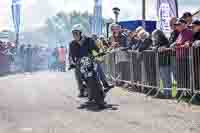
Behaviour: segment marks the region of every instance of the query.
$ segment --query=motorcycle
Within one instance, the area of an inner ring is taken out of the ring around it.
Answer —
[[[97,63],[95,61],[95,57],[97,57],[105,55],[105,53],[101,53],[95,56],[86,56],[79,59],[78,63],[70,68],[68,69],[70,70],[77,67],[80,71],[81,75],[81,77],[86,86],[87,90],[88,96],[89,101],[94,101],[98,106],[103,107],[105,104],[104,100],[105,98],[105,94],[103,90],[103,87],[98,77],[97,72]]]

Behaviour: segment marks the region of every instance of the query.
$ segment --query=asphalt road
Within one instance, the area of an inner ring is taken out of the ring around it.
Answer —
[[[177,104],[176,101],[147,98],[142,94],[129,92],[120,88],[114,88],[107,97],[108,104],[110,104],[108,109],[96,111],[89,107],[84,109],[77,108],[85,101],[76,97],[77,93],[75,81],[71,72],[64,73],[42,72],[37,72],[39,73],[13,75],[0,78],[0,133],[137,133],[200,133],[200,107],[194,106],[188,107],[185,103]]]

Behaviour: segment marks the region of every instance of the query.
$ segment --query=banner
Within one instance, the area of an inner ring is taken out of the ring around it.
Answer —
[[[21,0],[12,0],[12,5],[11,6],[12,10],[12,14],[13,22],[16,34],[17,33],[19,33],[20,29],[20,16],[21,4]]]
[[[157,0],[157,14],[159,19],[159,23],[160,23],[158,28],[164,32],[170,32],[170,19],[173,17],[178,17],[178,7],[177,0]]]
[[[102,0],[94,0],[95,2],[94,11],[93,26],[93,32],[99,35],[103,34],[102,33],[103,22],[102,13]]]

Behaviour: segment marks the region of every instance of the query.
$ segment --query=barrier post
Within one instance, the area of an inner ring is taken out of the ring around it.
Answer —
[[[111,53],[113,54],[113,58],[112,58],[114,63],[113,68],[114,75],[115,81],[117,79],[116,68],[116,64],[117,66],[116,61],[116,52]]]
[[[192,46],[190,49],[190,55],[189,53],[190,57],[190,86],[192,94],[192,98],[190,99],[189,104],[191,104],[192,100],[195,98],[196,94],[194,94],[195,89],[194,91],[195,87],[196,88],[195,82],[195,78],[194,75],[195,77],[194,68],[194,49]]]
[[[141,63],[141,83],[144,84],[145,82],[145,68],[144,64],[145,66],[143,58],[143,53],[139,53],[137,54],[141,54],[142,58]],[[144,92],[144,86],[142,86],[141,89],[142,92]]]
[[[163,85],[161,88],[160,83],[160,75],[159,62],[159,53],[157,52],[155,52],[155,56],[156,66],[156,83],[157,89],[158,87],[156,94],[152,97],[157,97],[158,96],[161,89],[163,89]],[[150,94],[154,89],[153,87],[148,93],[147,96],[151,95]]]
[[[129,58],[130,62],[130,75],[131,85],[133,85],[133,81],[134,83],[133,78],[133,73],[134,75],[133,70],[133,54],[130,50],[129,55],[130,53],[130,60]]]
[[[155,55],[156,61],[156,75],[157,87],[161,86],[160,85],[160,73],[159,60],[159,55],[157,51],[156,53],[156,57]]]
[[[190,68],[190,88],[193,96],[193,94],[195,85],[194,82],[194,61],[193,54],[194,56],[193,52],[193,48],[190,48],[189,55],[189,60],[190,66],[189,64]]]

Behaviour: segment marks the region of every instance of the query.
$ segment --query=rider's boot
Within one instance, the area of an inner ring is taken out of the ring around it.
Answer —
[[[113,87],[114,89],[114,85],[111,85],[106,82],[104,82],[103,85],[105,89],[104,90],[105,93],[108,93]]]
[[[85,90],[84,89],[80,89],[80,91],[78,97],[81,98],[87,97],[85,94]]]

